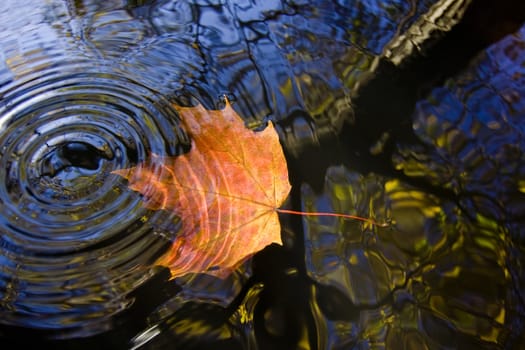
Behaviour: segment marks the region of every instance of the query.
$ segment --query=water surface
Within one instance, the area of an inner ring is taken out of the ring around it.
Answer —
[[[496,7],[481,1],[103,1],[16,1],[3,1],[0,10],[0,334],[7,345],[40,338],[56,347],[72,348],[301,349],[383,349],[518,348],[525,347],[524,194],[524,77],[525,18],[523,5],[508,1]],[[225,94],[249,127],[258,128],[270,119],[276,124],[287,158],[293,190],[286,207],[298,210],[342,212],[391,223],[387,228],[334,218],[281,217],[283,246],[273,245],[257,254],[225,280],[203,274],[170,279],[168,270],[153,263],[168,249],[180,228],[180,219],[170,212],[145,210],[142,198],[110,171],[133,166],[153,153],[172,157],[188,151],[191,145],[172,104],[189,105],[199,102],[208,108],[219,108]]]

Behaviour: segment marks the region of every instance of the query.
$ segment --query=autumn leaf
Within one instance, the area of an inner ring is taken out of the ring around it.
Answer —
[[[153,154],[151,159],[132,168],[119,170],[112,172],[128,179],[131,189],[144,195],[146,208],[157,210],[161,209],[174,211],[182,220],[182,227],[171,248],[157,263],[170,268],[173,277],[202,272],[225,276],[247,258],[271,243],[281,243],[279,218],[276,210],[286,200],[291,188],[288,179],[287,164],[276,132],[271,122],[263,131],[255,132],[245,127],[243,121],[227,101],[223,110],[207,110],[201,105],[194,107],[183,107],[175,106],[192,141],[191,149],[188,153],[175,157],[161,157]]]

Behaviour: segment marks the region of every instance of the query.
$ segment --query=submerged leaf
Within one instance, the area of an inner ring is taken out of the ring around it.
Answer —
[[[271,122],[262,132],[255,132],[245,127],[242,120],[227,102],[224,110],[207,110],[201,105],[194,107],[176,107],[192,140],[191,151],[178,157],[161,157],[153,155],[151,160],[128,169],[117,170],[113,172],[129,180],[129,188],[145,195],[147,208],[173,210],[182,220],[181,232],[174,241],[171,250],[160,259],[159,263],[170,268],[173,278],[190,273],[206,272],[224,276],[247,258],[271,243],[281,243],[279,218],[276,210],[286,199],[291,188],[288,179],[287,164],[276,132]]]

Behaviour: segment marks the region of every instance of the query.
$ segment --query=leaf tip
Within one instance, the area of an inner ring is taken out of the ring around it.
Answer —
[[[110,172],[112,174],[120,176],[126,179],[128,179],[131,177],[133,170],[132,168],[125,168],[121,169],[117,169]]]

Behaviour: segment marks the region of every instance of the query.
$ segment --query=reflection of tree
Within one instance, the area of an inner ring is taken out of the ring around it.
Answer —
[[[525,19],[525,9],[510,15],[509,2],[505,2],[502,9],[496,8],[492,11],[486,11],[493,8],[482,1],[475,1],[468,8],[462,20],[448,32],[431,40],[433,44],[422,48],[422,52],[416,51],[398,66],[382,59],[375,70],[375,76],[359,87],[357,94],[353,99],[355,122],[350,126],[345,127],[340,138],[346,149],[352,149],[358,157],[351,160],[353,167],[357,166],[362,167],[364,171],[372,170],[392,174],[393,169],[388,167],[399,143],[403,142],[414,147],[422,147],[417,136],[413,133],[412,120],[408,117],[413,114],[417,101],[428,94],[434,86],[440,86],[445,80],[458,74],[477,54],[494,41],[517,29],[516,25]],[[370,147],[377,141],[381,151],[371,155]],[[491,23],[490,27],[481,29],[482,23]],[[403,176],[399,173],[393,176]],[[523,5],[517,7],[522,10]]]
[[[303,202],[307,210],[326,210],[373,217],[377,220],[384,220],[386,214],[393,219],[391,228],[367,228],[360,223],[324,218],[305,218],[306,266],[308,275],[324,286],[335,288],[337,292],[320,287],[323,295],[318,309],[313,308],[317,323],[329,328],[325,346],[348,343],[347,330],[353,329],[353,342],[388,343],[391,349],[402,348],[417,339],[421,347],[444,346],[455,348],[466,348],[478,345],[500,344],[513,324],[506,316],[512,309],[512,286],[509,270],[513,268],[506,259],[509,244],[507,229],[492,219],[478,215],[473,219],[454,203],[413,188],[397,180],[390,180],[372,175],[366,177],[338,166],[328,170],[323,195],[317,196],[305,187],[303,191]],[[359,315],[352,320],[335,316],[329,301],[333,293],[338,299],[339,308],[352,306]],[[366,324],[355,321],[367,319]],[[443,332],[450,336],[442,338]]]

